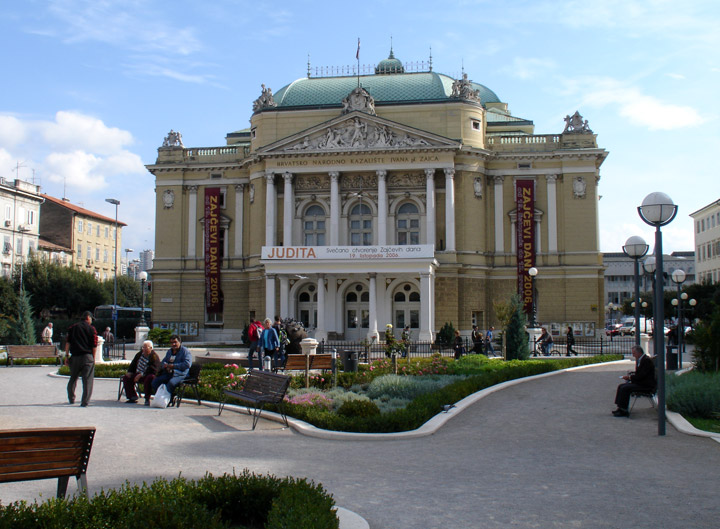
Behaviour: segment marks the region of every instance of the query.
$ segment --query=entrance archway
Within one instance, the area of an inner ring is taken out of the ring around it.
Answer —
[[[345,316],[345,339],[349,341],[359,341],[366,337],[369,330],[369,292],[367,286],[361,283],[357,283],[350,286],[345,293],[345,308],[344,312]]]

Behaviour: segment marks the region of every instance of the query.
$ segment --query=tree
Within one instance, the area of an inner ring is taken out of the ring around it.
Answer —
[[[17,297],[12,282],[4,277],[0,277],[0,340],[4,340],[11,334],[11,330],[14,326],[17,303]]]
[[[505,327],[505,333],[507,348],[507,360],[519,359],[520,360],[525,360],[529,358],[530,352],[528,342],[528,336],[526,332],[527,319],[519,296],[514,293],[508,305],[509,318]]]
[[[127,276],[123,275],[117,277],[117,301],[119,306],[130,307],[140,307],[142,303],[141,287],[140,283]],[[114,278],[106,279],[102,284],[103,288],[107,293],[108,297],[112,300],[114,296]]]
[[[32,309],[30,297],[23,288],[18,296],[17,309],[17,317],[16,340],[19,345],[34,345],[36,342],[35,330],[32,318]]]

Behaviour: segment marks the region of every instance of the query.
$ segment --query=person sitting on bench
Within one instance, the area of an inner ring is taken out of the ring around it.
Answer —
[[[192,356],[190,351],[182,344],[179,335],[172,335],[170,339],[171,348],[167,352],[162,362],[162,372],[152,381],[152,392],[155,393],[161,384],[165,384],[169,393],[173,395],[176,387],[187,377],[192,363]],[[146,399],[146,406],[150,402]]]
[[[135,383],[142,383],[145,393],[145,401],[149,404],[152,388],[152,382],[159,372],[161,363],[159,357],[153,348],[153,342],[149,340],[145,340],[142,345],[141,351],[136,354],[131,363],[126,374],[122,378],[123,384],[127,398],[127,403],[135,403],[139,399],[135,388]]]
[[[655,367],[653,360],[644,353],[643,349],[639,346],[632,346],[632,354],[636,361],[636,370],[621,377],[626,381],[618,386],[616,394],[615,403],[618,408],[611,413],[616,417],[629,417],[629,405],[630,397],[633,392],[643,392],[654,393],[656,388]]]

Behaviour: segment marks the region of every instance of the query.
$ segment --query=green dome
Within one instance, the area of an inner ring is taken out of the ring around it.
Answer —
[[[361,86],[373,96],[376,106],[407,103],[442,102],[451,100],[452,88],[455,79],[449,76],[432,72],[422,72],[420,73],[388,73],[380,75],[364,75],[359,78]],[[342,101],[358,84],[358,76],[345,76],[341,77],[301,78],[285,86],[273,95],[277,106],[262,111],[303,107],[323,108],[328,107],[342,107]],[[500,101],[496,94],[488,88],[478,83],[472,83],[473,89],[478,90],[482,104]],[[389,59],[386,61],[397,61],[397,59]]]
[[[381,61],[378,64],[375,69],[375,74],[383,74],[400,73],[404,73],[404,68],[400,60],[395,58],[391,48],[390,54],[388,58]]]

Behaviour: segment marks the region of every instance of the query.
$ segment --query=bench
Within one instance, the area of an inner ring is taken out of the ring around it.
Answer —
[[[633,391],[630,396],[633,400],[632,404],[628,411],[628,417],[633,409],[639,398],[646,398],[650,399],[651,404],[654,409],[654,398],[656,394],[656,390],[649,390],[645,391]]]
[[[96,428],[92,427],[74,428],[27,429],[15,430],[0,430],[0,483],[58,478],[57,498],[65,498],[69,477],[76,477],[80,492],[87,495],[87,485],[86,472]]]
[[[287,356],[287,360],[283,368],[284,371],[301,370],[306,370],[306,358],[309,358],[309,369],[322,370],[334,370],[332,354],[317,354],[313,355],[293,354]]]
[[[61,360],[55,345],[7,345],[7,355],[6,366],[13,366],[15,359],[27,359],[50,358],[55,357],[59,366],[61,362]]]
[[[253,431],[266,404],[277,404],[286,427],[288,426],[287,418],[283,410],[283,399],[289,386],[291,377],[264,371],[253,370],[245,378],[243,389],[239,391],[224,389],[225,395],[245,402],[248,414],[253,416]],[[219,403],[219,417],[225,405],[224,400]]]
[[[193,362],[186,378],[175,388],[174,403],[176,407],[180,407],[183,398],[188,387],[193,390],[199,406],[201,405],[201,399],[198,388],[199,384],[199,378],[202,367],[202,364],[197,362]]]

